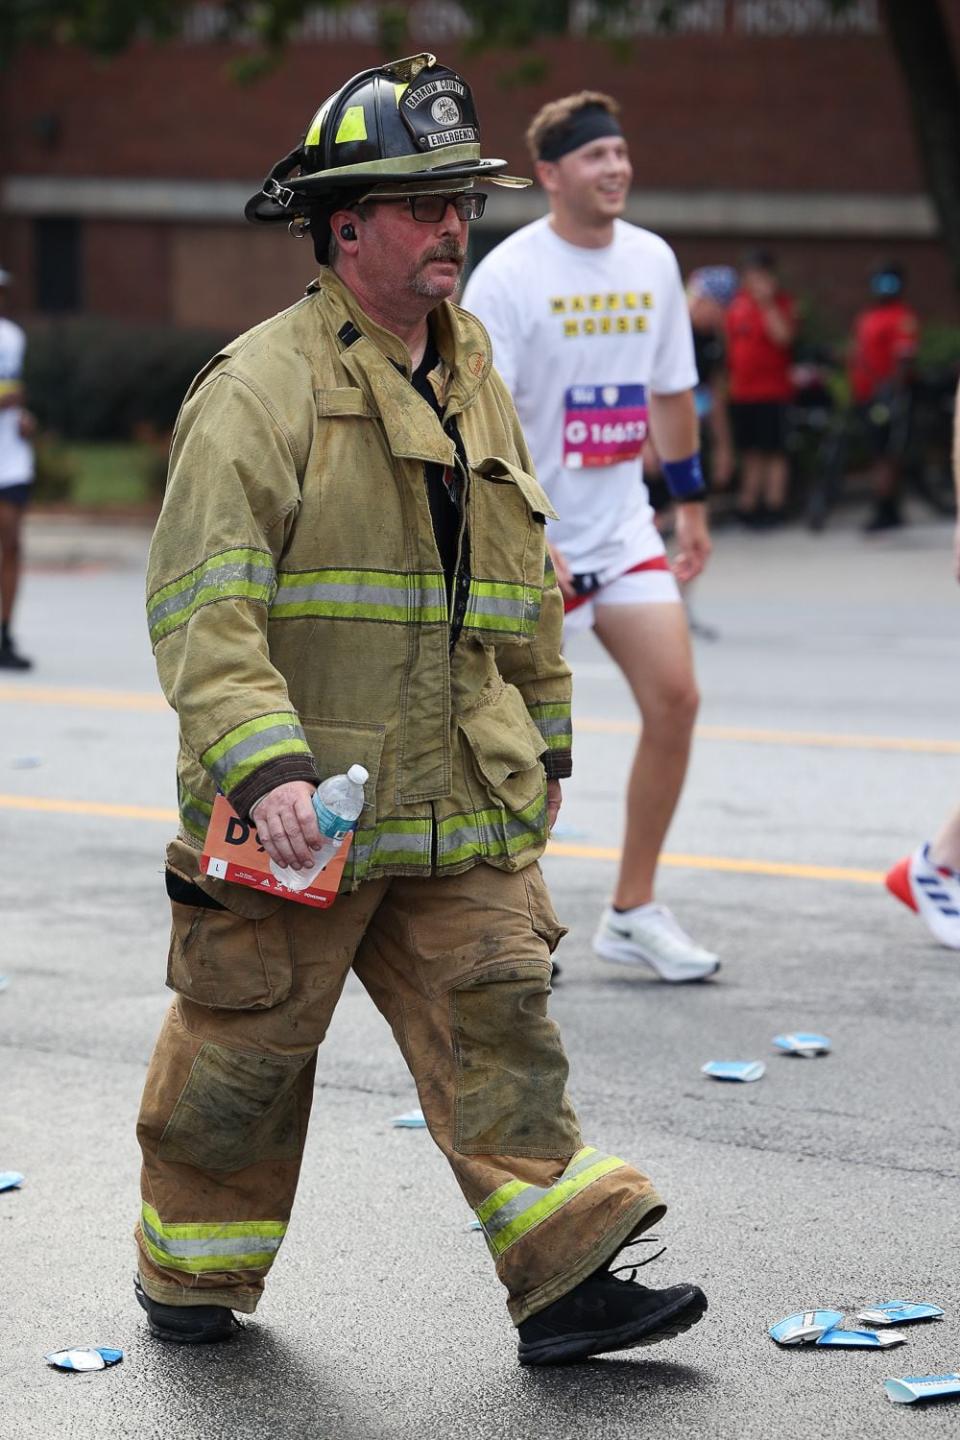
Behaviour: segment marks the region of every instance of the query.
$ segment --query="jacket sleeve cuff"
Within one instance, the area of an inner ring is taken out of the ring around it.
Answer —
[[[292,781],[305,781],[315,785],[319,783],[319,777],[313,757],[298,754],[278,757],[267,761],[237,785],[229,795],[230,802],[242,819],[248,819],[252,807],[264,796],[279,786]]]
[[[541,757],[547,780],[560,780],[568,778],[572,775],[572,753],[570,749],[560,750],[549,750]]]

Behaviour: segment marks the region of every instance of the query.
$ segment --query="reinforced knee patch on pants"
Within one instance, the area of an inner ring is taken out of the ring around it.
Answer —
[[[262,1161],[295,1159],[300,1153],[300,1112],[298,1082],[313,1053],[288,1057],[253,1054],[206,1042],[201,1048],[160,1140],[158,1154],[161,1159],[195,1165],[210,1171],[234,1171]]]
[[[454,1150],[463,1154],[493,1154],[548,1158],[569,1156],[581,1145],[579,1126],[565,1090],[568,1067],[557,1025],[546,1015],[550,967],[538,964],[500,968],[480,974],[451,993],[452,1026],[456,1071],[456,1100]]]

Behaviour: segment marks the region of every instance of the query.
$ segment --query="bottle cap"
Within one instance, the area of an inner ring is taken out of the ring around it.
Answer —
[[[361,786],[366,783],[369,778],[369,773],[362,765],[354,764],[347,770],[347,778],[355,784]]]

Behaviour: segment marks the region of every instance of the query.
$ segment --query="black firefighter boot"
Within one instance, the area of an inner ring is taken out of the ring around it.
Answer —
[[[22,671],[32,668],[32,662],[20,653],[15,646],[11,636],[8,624],[4,621],[0,627],[0,669],[6,669]]]
[[[157,1302],[144,1292],[138,1276],[134,1283],[136,1299],[147,1314],[150,1331],[155,1338],[186,1344],[216,1343],[231,1339],[237,1331],[244,1328],[230,1309],[220,1306],[175,1306]]]
[[[699,1322],[707,1308],[707,1299],[700,1288],[687,1282],[663,1289],[652,1289],[635,1282],[636,1267],[631,1268],[631,1274],[624,1278],[604,1267],[591,1274],[574,1289],[518,1325],[520,1365],[545,1365],[575,1362],[597,1354],[649,1345],[677,1336]]]

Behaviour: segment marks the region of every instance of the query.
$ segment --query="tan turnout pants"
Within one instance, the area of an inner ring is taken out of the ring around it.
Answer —
[[[547,1014],[552,950],[563,934],[537,864],[511,875],[482,864],[453,878],[389,878],[366,883],[325,911],[282,900],[263,920],[174,903],[169,982],[177,992],[160,1034],[146,1080],[138,1128],[143,1155],[141,1221],[137,1228],[142,1285],[154,1300],[176,1304],[219,1304],[252,1313],[284,1235],[294,1199],[313,1093],[316,1055],[351,966],[388,1022],[415,1080],[428,1128],[481,1222],[516,1324],[561,1296],[665,1212],[648,1179],[621,1160],[584,1146],[565,1087],[568,1068],[557,1027]]]

